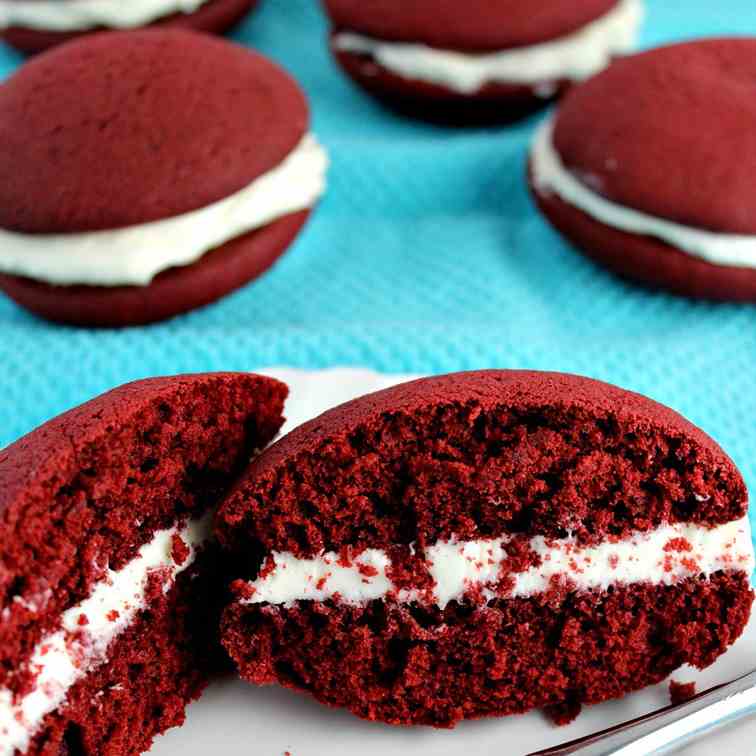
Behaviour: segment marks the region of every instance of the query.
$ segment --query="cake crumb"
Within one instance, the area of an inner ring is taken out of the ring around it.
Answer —
[[[373,577],[378,576],[379,572],[374,566],[358,562],[357,565],[359,573],[367,577]]]
[[[172,548],[171,555],[176,565],[182,566],[190,554],[190,548],[181,537],[180,535],[174,533],[172,540]]]
[[[544,712],[549,719],[557,726],[565,726],[573,722],[579,715],[582,709],[582,705],[577,701],[566,701],[545,707]]]
[[[677,705],[685,702],[696,696],[696,682],[682,683],[672,680],[669,682],[669,694],[672,705]]]
[[[666,552],[674,551],[681,552],[689,552],[693,550],[693,547],[689,541],[683,537],[671,538],[665,545],[663,550]]]

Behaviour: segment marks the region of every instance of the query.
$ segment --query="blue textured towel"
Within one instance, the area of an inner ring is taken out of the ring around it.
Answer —
[[[525,149],[538,117],[514,128],[457,130],[434,127],[394,117],[350,85],[330,60],[326,46],[326,27],[315,0],[264,0],[261,9],[236,30],[236,38],[276,59],[298,78],[311,97],[316,133],[331,151],[332,163],[328,193],[308,227],[282,261],[263,278],[217,304],[159,326],[103,332],[57,327],[35,319],[0,296],[0,447],[53,415],[117,384],[148,375],[216,369],[249,369],[276,364],[314,368],[338,365],[365,365],[385,371],[435,372],[493,366],[552,369],[583,373],[635,389],[674,407],[712,434],[736,460],[753,490],[756,485],[756,307],[717,306],[649,292],[617,280],[570,249],[535,212],[524,183]],[[643,45],[693,36],[756,32],[756,4],[751,0],[649,0]],[[0,45],[0,76],[9,73],[21,59]]]

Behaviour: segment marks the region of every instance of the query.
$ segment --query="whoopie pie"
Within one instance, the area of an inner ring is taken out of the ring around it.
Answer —
[[[32,312],[60,322],[92,326],[123,326],[160,320],[213,301],[253,279],[271,265],[292,242],[324,188],[327,155],[309,131],[306,97],[293,79],[264,56],[216,37],[180,30],[146,30],[97,34],[54,48],[23,65],[0,89],[0,289]]]
[[[332,23],[331,48],[340,65],[355,81],[377,97],[415,115],[459,121],[484,119],[513,120],[543,106],[575,81],[583,80],[604,67],[614,56],[628,52],[634,44],[642,14],[641,0],[582,0],[578,3],[566,3],[561,0],[543,0],[535,4],[524,0],[473,0],[463,3],[446,0],[416,0],[407,3],[394,0],[322,0]]]
[[[555,116],[542,125],[533,144],[530,161],[530,181],[536,201],[548,220],[575,246],[602,265],[633,281],[688,296],[717,300],[756,301],[756,107],[752,94],[756,71],[756,38],[724,38],[700,40],[664,47],[619,60],[602,73],[569,93]]]
[[[211,534],[214,508],[255,452],[271,440],[281,426],[286,387],[275,380],[249,374],[218,373],[147,379],[122,386],[54,419],[0,452],[0,754],[34,756],[96,754],[130,756],[147,751],[155,735],[183,722],[185,705],[199,695],[212,674],[226,667],[217,638],[224,583],[219,554]]]
[[[139,28],[148,26],[182,28],[214,33],[221,33],[237,23],[257,4],[257,0],[0,0],[0,38],[24,52],[35,53],[92,31],[109,29],[113,30]]]
[[[560,723],[575,715],[582,704],[600,702],[660,681],[683,663],[707,667],[742,633],[751,611],[753,556],[745,485],[733,463],[711,438],[669,409],[645,397],[586,378],[561,374],[498,370],[440,376],[400,385],[347,403],[295,429],[258,456],[217,512],[218,538],[244,568],[234,584],[236,599],[223,613],[222,641],[244,678],[255,684],[280,683],[368,719],[403,725],[452,726],[460,720],[546,708]]]

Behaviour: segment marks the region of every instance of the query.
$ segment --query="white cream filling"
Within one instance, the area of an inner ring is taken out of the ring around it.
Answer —
[[[554,125],[552,120],[547,120],[537,131],[531,150],[531,166],[533,183],[536,190],[543,195],[553,194],[605,225],[627,232],[654,237],[690,255],[716,265],[744,268],[756,268],[756,235],[744,235],[715,232],[684,225],[658,217],[612,202],[589,188],[566,168],[554,146],[552,137]],[[611,156],[607,156],[607,163],[614,166],[614,170],[621,170]]]
[[[0,29],[12,26],[58,32],[80,31],[98,27],[119,28],[135,28],[176,13],[191,14],[211,0],[66,0],[41,0],[33,3],[21,0],[0,0]]]
[[[166,569],[164,592],[169,590],[175,577],[194,561],[197,548],[211,536],[211,516],[204,516],[180,528],[176,527],[155,533],[152,540],[141,548],[135,558],[119,571],[109,571],[107,577],[96,585],[88,598],[63,613],[59,630],[41,639],[25,667],[37,671],[36,683],[32,691],[17,699],[10,690],[0,688],[0,756],[12,756],[15,749],[24,754],[45,716],[64,703],[69,689],[91,670],[106,661],[107,650],[112,641],[133,622],[137,613],[146,607],[145,594],[150,573],[156,569]],[[172,557],[173,539],[178,534],[191,551],[179,566]],[[86,617],[86,624],[79,624],[82,616]]]
[[[439,542],[425,551],[425,562],[435,582],[431,599],[441,608],[472,590],[489,600],[498,596],[497,584],[504,576],[508,581],[506,597],[526,597],[547,592],[555,579],[566,579],[574,590],[605,590],[611,585],[642,583],[669,585],[693,575],[710,575],[720,570],[736,570],[751,574],[755,565],[749,520],[745,518],[713,528],[685,523],[666,525],[649,532],[636,532],[626,539],[604,542],[596,546],[580,547],[573,537],[553,540],[538,536],[529,540],[529,548],[541,558],[541,564],[521,572],[501,572],[507,556],[505,548],[511,537],[489,540]],[[390,596],[401,603],[416,602],[427,603],[428,594],[414,589],[397,589],[389,577],[391,561],[384,550],[370,549],[363,552],[349,564],[340,562],[336,553],[324,553],[312,559],[300,559],[287,552],[273,552],[274,567],[250,584],[252,595],[240,603],[286,605],[298,600],[324,601],[336,597],[343,603],[356,605]]]
[[[473,94],[489,83],[506,83],[538,86],[537,95],[548,97],[554,93],[554,86],[542,86],[546,83],[564,80],[582,81],[606,67],[613,57],[629,52],[634,46],[643,16],[642,0],[620,0],[612,10],[583,28],[563,37],[534,45],[481,54],[456,52],[417,44],[383,41],[351,32],[342,32],[335,35],[333,43],[337,50],[369,55],[381,66],[404,77],[439,85],[463,94]]]
[[[325,151],[312,134],[308,134],[280,165],[235,194],[195,211],[159,221],[112,230],[79,233],[39,235],[19,233],[0,229],[0,272],[23,276],[54,285],[91,285],[95,286],[148,285],[158,273],[173,267],[191,265],[211,250],[250,231],[260,228],[283,216],[311,207],[324,190],[328,159]]]

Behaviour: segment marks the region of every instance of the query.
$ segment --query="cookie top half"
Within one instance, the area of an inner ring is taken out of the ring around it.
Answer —
[[[655,216],[705,230],[750,235],[756,233],[756,101],[753,96],[756,79],[756,38],[722,38],[696,41],[664,47],[616,61],[612,66],[565,97],[554,123],[553,143],[565,167],[586,186],[617,204]]]
[[[491,51],[536,44],[572,33],[611,10],[617,4],[617,0],[583,0],[579,3],[565,3],[560,0],[543,0],[536,5],[522,0],[474,0],[461,4],[452,0],[416,0],[412,2],[398,3],[392,0],[323,0],[335,27],[390,41],[419,42],[434,47],[465,51]]]
[[[564,374],[526,371],[490,370],[445,375],[411,382],[360,398],[334,409],[292,431],[255,460],[242,481],[220,509],[217,525],[222,542],[240,550],[251,536],[269,549],[302,555],[349,546],[380,549],[397,542],[427,544],[457,536],[460,540],[497,536],[509,531],[560,538],[566,531],[587,542],[603,536],[653,528],[664,522],[686,521],[716,524],[743,517],[747,504],[746,488],[734,464],[713,440],[674,411],[643,396],[595,380]]]
[[[25,64],[0,87],[0,174],[8,179],[0,182],[0,228],[30,234],[66,233],[121,228],[183,214],[214,203],[238,191],[282,162],[304,137],[308,127],[308,108],[302,91],[290,76],[263,56],[223,40],[179,30],[148,30],[99,34],[61,46]]]

